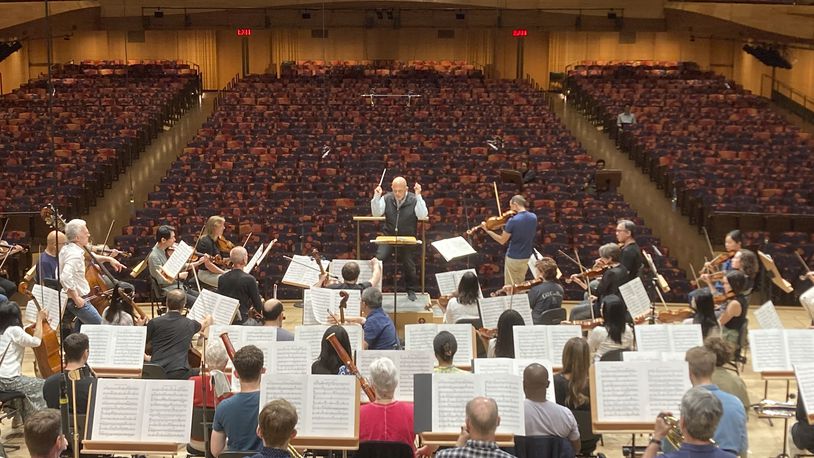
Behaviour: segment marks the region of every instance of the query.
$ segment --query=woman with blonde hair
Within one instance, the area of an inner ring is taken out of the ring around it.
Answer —
[[[206,222],[203,234],[197,242],[194,249],[198,252],[209,255],[214,258],[217,255],[228,256],[229,252],[223,253],[218,249],[218,239],[223,236],[226,222],[222,216],[212,215]],[[198,276],[201,281],[217,289],[219,276],[225,271],[212,263],[204,269],[198,270]]]

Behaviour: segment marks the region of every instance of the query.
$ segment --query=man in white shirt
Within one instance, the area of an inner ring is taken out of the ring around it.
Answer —
[[[547,369],[542,365],[535,363],[526,367],[523,374],[523,387],[526,398],[524,402],[525,422],[525,431],[527,436],[554,436],[564,438],[570,441],[574,451],[580,452],[581,448],[579,429],[573,413],[567,408],[558,404],[553,400],[546,400],[546,391],[550,383]]]
[[[68,298],[66,309],[74,314],[81,323],[92,324],[100,324],[102,320],[100,314],[90,302],[84,298],[91,294],[91,289],[85,276],[86,272],[85,261],[85,247],[89,244],[90,233],[84,220],[74,219],[65,224],[65,233],[68,243],[59,251],[59,279],[63,289],[63,293],[67,294]],[[96,255],[95,258],[100,262],[108,263],[115,271],[120,271],[124,266],[114,258],[109,256]]]
[[[626,105],[623,113],[620,113],[617,117],[617,126],[620,130],[625,129],[631,126],[636,124],[636,119],[635,115],[631,111],[631,105]]]

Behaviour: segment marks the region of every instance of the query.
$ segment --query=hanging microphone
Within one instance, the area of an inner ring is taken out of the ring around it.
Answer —
[[[331,147],[326,145],[327,146],[324,146],[322,150],[323,152],[321,159],[324,159],[331,153],[332,149]]]

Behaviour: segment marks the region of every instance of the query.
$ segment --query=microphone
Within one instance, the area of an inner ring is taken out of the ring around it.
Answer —
[[[332,149],[331,147],[326,145],[327,146],[324,146],[322,150],[323,152],[321,159],[324,159],[331,153]]]
[[[397,210],[395,226],[395,232],[396,236],[398,236],[399,230],[399,225],[398,227],[400,215],[400,206],[396,200],[396,210]]]

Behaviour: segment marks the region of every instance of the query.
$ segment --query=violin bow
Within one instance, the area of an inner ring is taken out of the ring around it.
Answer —
[[[496,182],[493,182],[493,186],[495,195],[498,212],[498,216],[502,215],[503,214],[501,208],[499,197],[498,188]]]
[[[582,270],[586,270],[586,268],[578,261],[567,254],[561,250],[558,250],[559,253],[575,264]]]
[[[715,257],[715,253],[713,249],[709,235],[705,227],[706,226],[702,226],[702,231],[703,231],[708,248],[711,254],[711,256]]]
[[[811,270],[807,263],[806,262],[802,257],[797,250],[793,250],[795,254],[795,255],[802,265],[806,270],[806,272],[810,272]]]
[[[246,239],[242,245],[245,248],[248,242],[253,234],[253,232],[250,232]]]
[[[579,265],[580,269],[580,275],[582,276],[585,283],[585,289],[590,299],[590,295],[591,297],[590,279],[587,278],[586,274],[586,270],[581,263],[579,256],[578,251],[575,246],[574,252],[576,260]],[[594,309],[593,304],[589,302],[589,306],[591,314],[591,320],[595,319]]]
[[[109,228],[103,242],[102,247],[103,251],[107,246],[112,230],[115,223],[115,219],[113,219],[110,224]]]
[[[10,246],[7,250],[5,254],[3,256],[2,262],[0,262],[0,269],[2,268],[10,254],[12,250],[12,246]],[[9,222],[9,218],[6,218],[2,231],[0,231],[0,241],[1,241],[4,235],[7,228],[7,226]]]
[[[699,279],[694,268],[692,264],[690,262],[689,266],[695,282],[697,287],[699,287],[700,289]]]

